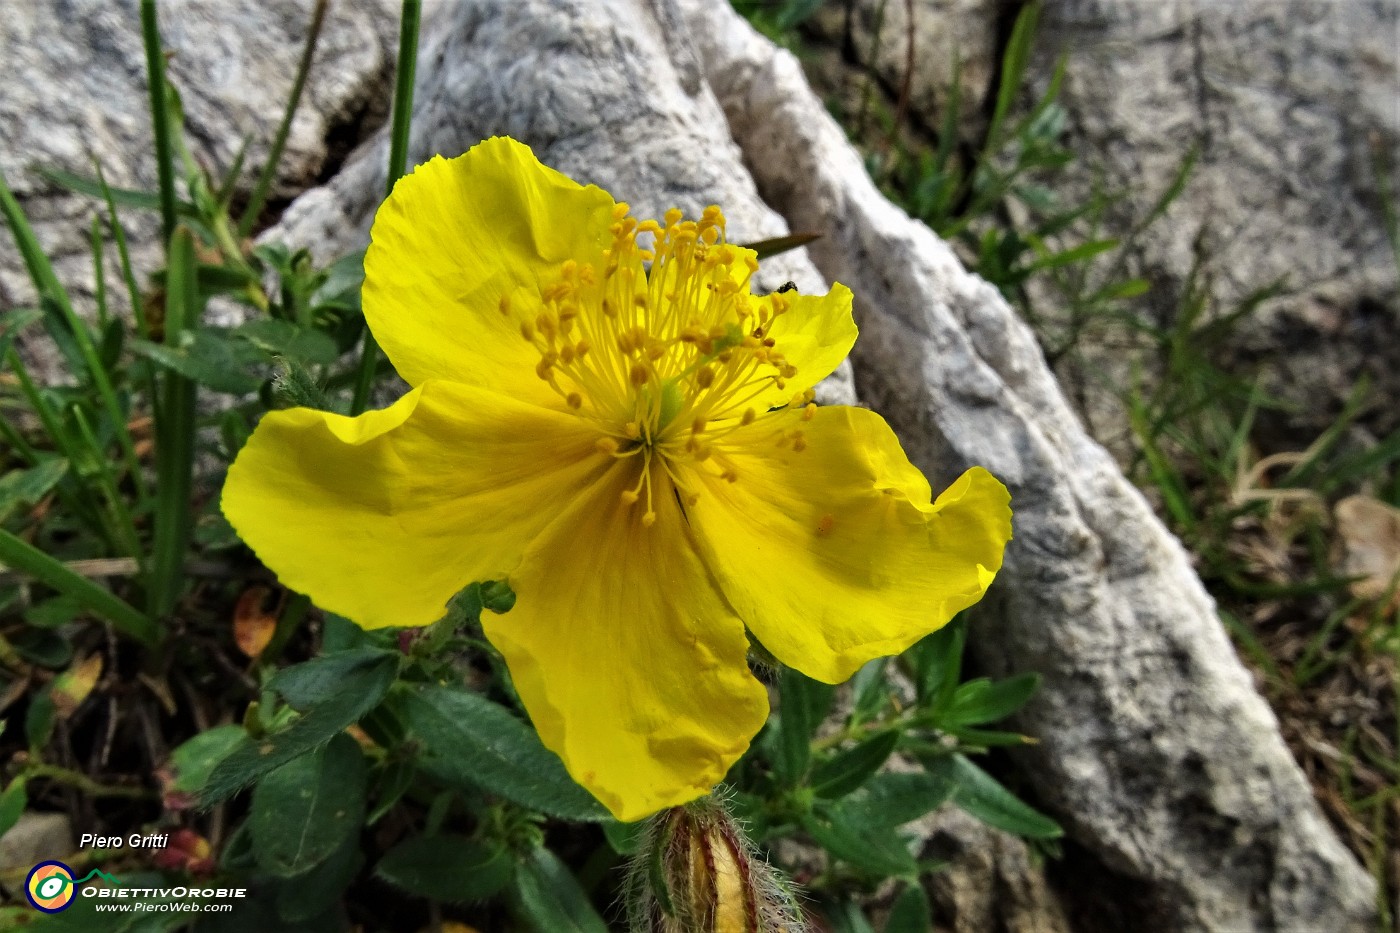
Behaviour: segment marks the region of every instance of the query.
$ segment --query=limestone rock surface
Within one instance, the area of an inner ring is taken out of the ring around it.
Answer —
[[[28,0],[7,5],[0,19],[0,59],[7,87],[0,99],[0,170],[22,205],[59,277],[72,290],[79,312],[91,313],[95,282],[88,237],[91,216],[105,212],[96,199],[74,194],[36,173],[35,168],[59,169],[93,178],[95,158],[112,187],[157,190],[146,70],[138,3],[103,0]],[[175,0],[159,4],[160,29],[168,55],[167,77],[180,93],[193,158],[220,180],[246,140],[245,191],[260,170],[282,115],[310,21],[311,5],[303,0]],[[397,42],[397,4],[390,0],[330,4],[301,103],[289,135],[273,196],[284,200],[315,184],[359,137],[384,118]],[[159,219],[155,212],[126,209],[121,215],[139,277],[148,274],[160,262]],[[33,304],[34,297],[27,273],[7,229],[0,233],[0,309]],[[117,308],[126,306],[114,247],[108,242],[108,297]],[[58,361],[46,356],[43,341],[25,349],[43,379],[59,379]]]

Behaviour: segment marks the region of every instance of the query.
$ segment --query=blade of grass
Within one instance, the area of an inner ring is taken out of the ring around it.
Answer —
[[[109,620],[121,632],[148,645],[159,640],[159,630],[152,620],[102,587],[68,569],[63,564],[7,531],[0,529],[0,562],[11,568],[24,572],[58,592],[76,600],[89,610]]]
[[[421,0],[403,0],[398,63],[393,107],[390,156],[386,185],[386,196],[391,193],[394,185],[405,169],[413,99],[419,29],[421,14]],[[351,404],[350,415],[358,415],[365,410],[377,365],[378,345],[371,331],[365,328],[364,343]]]
[[[132,307],[132,315],[138,335],[143,339],[150,339],[150,328],[144,312],[139,289],[132,266],[125,233],[119,219],[116,202],[111,189],[107,184],[100,165],[95,165],[100,188],[108,209],[108,224],[117,248],[124,281]]]
[[[166,90],[165,64],[158,26],[156,0],[141,0],[141,18],[157,164],[159,202],[162,221],[162,242],[168,245],[172,242],[177,220],[176,201],[172,157],[171,130],[169,125]]]
[[[148,589],[148,614],[158,617],[171,612],[178,599],[183,581],[182,568],[191,532],[191,494],[196,422],[196,390],[193,381],[168,369],[163,374],[163,399],[156,429],[158,482],[153,550]],[[198,304],[194,237],[186,227],[178,226],[170,245],[166,297],[165,341],[176,346],[180,333],[195,322]]]
[[[82,358],[73,334],[68,331],[66,316],[61,312],[69,304],[66,291],[58,280],[23,211],[4,178],[0,172],[0,212],[9,226],[39,299],[38,306],[46,313],[43,320],[45,328],[74,372],[82,367]]]
[[[292,122],[299,104],[312,61],[327,7],[327,0],[316,0],[301,57],[298,64],[282,120],[273,141],[268,157],[237,227],[238,237],[243,238],[249,235],[261,212],[276,175]]]
[[[113,538],[125,554],[137,560],[144,573],[144,557],[135,524],[102,445],[94,433],[81,406],[75,404],[69,407],[69,414],[88,453],[91,472],[106,501],[108,524]]]

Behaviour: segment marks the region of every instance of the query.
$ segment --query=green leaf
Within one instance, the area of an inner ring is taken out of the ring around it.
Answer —
[[[14,778],[0,795],[0,837],[4,836],[18,821],[27,806],[28,800],[25,784],[25,777],[21,775]]]
[[[35,506],[52,490],[68,471],[70,463],[65,459],[50,456],[29,469],[13,469],[0,476],[0,523],[5,521],[19,509]]]
[[[453,903],[483,900],[502,890],[510,881],[515,871],[514,860],[504,847],[452,834],[412,837],[400,843],[388,852],[375,869],[376,876],[408,892],[437,901]]]
[[[814,769],[810,783],[816,795],[823,798],[836,799],[850,794],[876,773],[893,752],[899,742],[899,734],[895,731],[886,731],[878,734],[837,755]]]
[[[951,699],[960,675],[961,662],[966,630],[959,615],[941,629],[927,636],[910,649],[908,655],[913,663],[919,704],[938,710]]]
[[[177,747],[171,754],[170,759],[174,774],[171,790],[193,794],[198,793],[209,779],[217,765],[229,755],[245,738],[246,734],[240,726],[230,724],[215,727],[199,733]]]
[[[418,685],[402,693],[405,722],[424,747],[421,762],[423,769],[450,786],[479,787],[515,803],[565,820],[602,821],[611,816],[590,794],[572,780],[558,757],[542,745],[534,730],[500,706],[476,694],[449,687]]]
[[[303,874],[275,881],[276,912],[283,921],[296,924],[307,923],[335,908],[346,890],[362,868],[365,860],[356,839],[350,838],[337,850],[322,862]]]
[[[34,629],[27,629],[12,637],[12,642],[15,649],[23,658],[31,663],[55,670],[66,667],[71,663],[73,656],[73,647],[69,639],[59,632]]]
[[[345,734],[335,735],[328,743],[294,759],[265,775],[253,792],[251,815],[254,854],[261,869],[283,877],[298,875],[323,862],[357,835],[363,821],[367,780],[363,755],[357,743]]]
[[[813,680],[795,669],[783,669],[779,684],[780,699],[778,729],[779,770],[786,784],[797,784],[806,772],[810,760],[811,740],[814,732],[825,716],[834,695],[834,687]]]
[[[397,675],[399,659],[388,651],[363,652],[357,665],[344,667],[336,693],[327,696],[306,687],[306,679],[317,680],[304,672],[300,676],[291,678],[298,688],[294,691],[301,700],[313,695],[322,699],[281,730],[255,740],[246,736],[230,755],[216,766],[200,798],[201,806],[212,806],[276,768],[322,745],[357,721],[380,702]],[[286,697],[288,688],[276,682],[295,668],[288,668],[273,679],[274,686]]]
[[[50,688],[46,686],[32,696],[26,713],[25,724],[26,737],[31,751],[42,749],[51,738],[57,711],[50,695]]]
[[[244,371],[251,361],[249,357],[237,354],[221,333],[205,330],[189,331],[181,340],[178,348],[141,339],[132,340],[129,345],[134,353],[199,384],[219,392],[231,394],[249,394],[258,390],[264,379]]]
[[[852,678],[851,685],[854,696],[851,720],[854,724],[867,721],[875,716],[888,699],[888,686],[884,674],[889,658],[874,658],[861,667]]]
[[[646,832],[647,822],[644,820],[628,823],[616,821],[602,823],[604,834],[613,850],[620,855],[632,855],[636,853]]]
[[[958,687],[946,709],[936,719],[939,727],[953,727],[984,724],[1000,720],[1021,708],[1039,687],[1041,677],[1034,673],[1026,673],[995,682],[984,678],[968,681]]]
[[[858,823],[847,819],[839,810],[832,810],[825,819],[815,816],[804,817],[803,828],[831,855],[877,877],[911,877],[917,873],[917,864],[906,843],[892,827]]]
[[[82,603],[74,597],[67,595],[61,595],[44,600],[29,607],[23,614],[26,623],[33,627],[45,629],[54,629],[73,621],[83,610]]]
[[[586,894],[568,868],[548,849],[538,847],[522,861],[516,873],[512,901],[517,914],[535,933],[608,933],[608,927],[593,907]]]
[[[848,900],[838,903],[823,906],[823,914],[833,933],[874,933],[874,929],[858,905]]]
[[[898,826],[919,818],[936,809],[952,797],[956,785],[952,775],[926,772],[881,773],[867,781],[861,789],[837,805],[849,822],[861,825],[884,826]]]
[[[398,657],[396,653],[374,648],[359,648],[333,653],[282,669],[269,680],[268,687],[282,695],[291,706],[303,711],[318,704],[335,700],[342,692],[347,678],[354,678],[366,669],[390,665],[397,667]]]
[[[1063,836],[1063,831],[1057,823],[1024,803],[983,770],[962,755],[953,754],[930,768],[931,772],[949,773],[956,783],[953,798],[954,802],[971,815],[989,825],[1027,838],[1051,839]]]
[[[932,913],[927,894],[918,884],[910,884],[896,899],[892,905],[882,933],[925,933],[933,929]]]
[[[249,342],[270,354],[283,356],[309,364],[328,364],[334,362],[339,354],[334,340],[324,332],[301,327],[289,321],[265,318],[251,321],[233,330],[233,335]]]

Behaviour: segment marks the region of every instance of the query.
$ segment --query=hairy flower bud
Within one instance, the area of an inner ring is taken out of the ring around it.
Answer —
[[[653,817],[629,872],[628,899],[629,926],[634,933],[801,933],[805,928],[788,885],[756,852],[722,802],[713,796],[682,806],[672,808]]]

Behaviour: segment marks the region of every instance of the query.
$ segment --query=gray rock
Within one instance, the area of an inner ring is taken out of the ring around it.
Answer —
[[[1170,323],[1193,265],[1200,258],[1222,314],[1255,290],[1282,280],[1282,292],[1242,323],[1226,357],[1243,369],[1261,363],[1269,392],[1298,409],[1286,418],[1264,415],[1278,442],[1300,447],[1330,423],[1362,373],[1374,380],[1373,406],[1366,423],[1379,433],[1400,427],[1400,306],[1397,302],[1397,263],[1386,234],[1375,159],[1400,169],[1400,42],[1400,7],[1386,0],[1234,0],[1224,3],[1183,0],[1154,4],[1077,0],[1046,6],[1034,73],[1047,74],[1055,58],[1068,52],[1068,69],[1061,101],[1069,113],[1067,146],[1080,154],[1058,191],[1070,204],[1088,196],[1095,184],[1130,194],[1110,212],[1109,229],[1124,232],[1151,208],[1188,150],[1197,146],[1200,157],[1188,186],[1163,220],[1135,241],[1130,268],[1155,283],[1141,310],[1149,320]],[[1066,374],[1090,386],[1094,376],[1082,370]]]
[[[983,667],[995,675],[1035,669],[1046,679],[1019,724],[1041,742],[1018,758],[1039,797],[1067,823],[1073,838],[1111,872],[1132,880],[1161,929],[1276,930],[1363,930],[1374,918],[1372,882],[1332,833],[1278,732],[1277,722],[1239,662],[1185,553],[1101,448],[1088,438],[1045,365],[1033,336],[992,286],[965,272],[948,246],[889,203],[871,184],[858,156],[806,86],[797,63],[720,6],[689,0],[683,4],[711,82],[764,196],[795,226],[828,234],[810,249],[821,271],[855,289],[862,332],[855,354],[858,393],[893,423],[913,459],[938,487],[970,464],[982,464],[1009,484],[1016,529],[1001,576],[976,615],[972,647]]]
[[[927,827],[920,827],[926,838],[919,857],[945,864],[943,869],[931,875],[926,883],[937,916],[949,918],[939,929],[954,933],[983,933],[990,930],[1003,930],[1007,933],[1068,933],[1072,929],[1063,906],[1023,840],[991,828],[951,805],[934,813]]]
[[[87,237],[92,215],[105,212],[95,199],[74,195],[34,173],[34,167],[61,169],[91,177],[96,156],[110,185],[155,191],[156,182],[144,53],[137,4],[92,0],[38,0],[8,5],[0,22],[0,61],[5,62],[6,92],[0,96],[0,170],[18,197],[61,281],[70,288],[80,313],[92,314],[95,279]],[[284,109],[310,17],[310,5],[300,0],[182,0],[159,3],[161,34],[169,55],[168,77],[181,93],[192,155],[218,178],[229,169],[246,137],[249,141],[245,164],[246,190],[261,168]],[[342,149],[382,121],[397,43],[397,4],[390,0],[332,4],[323,27],[311,72],[284,152],[274,196],[285,199],[312,185]],[[142,281],[160,262],[159,221],[154,212],[127,209],[121,216],[132,245],[132,260]],[[0,309],[34,304],[33,289],[8,230],[0,232]],[[34,340],[24,349],[46,381],[60,378],[59,364],[44,341]],[[116,309],[127,307],[113,245],[107,243],[108,298]]]
[[[20,883],[7,892],[12,898],[21,899],[22,882],[29,869],[40,861],[67,858],[75,851],[73,840],[73,827],[69,816],[61,813],[26,811],[20,815],[14,826],[0,836],[0,876],[17,877]]]

